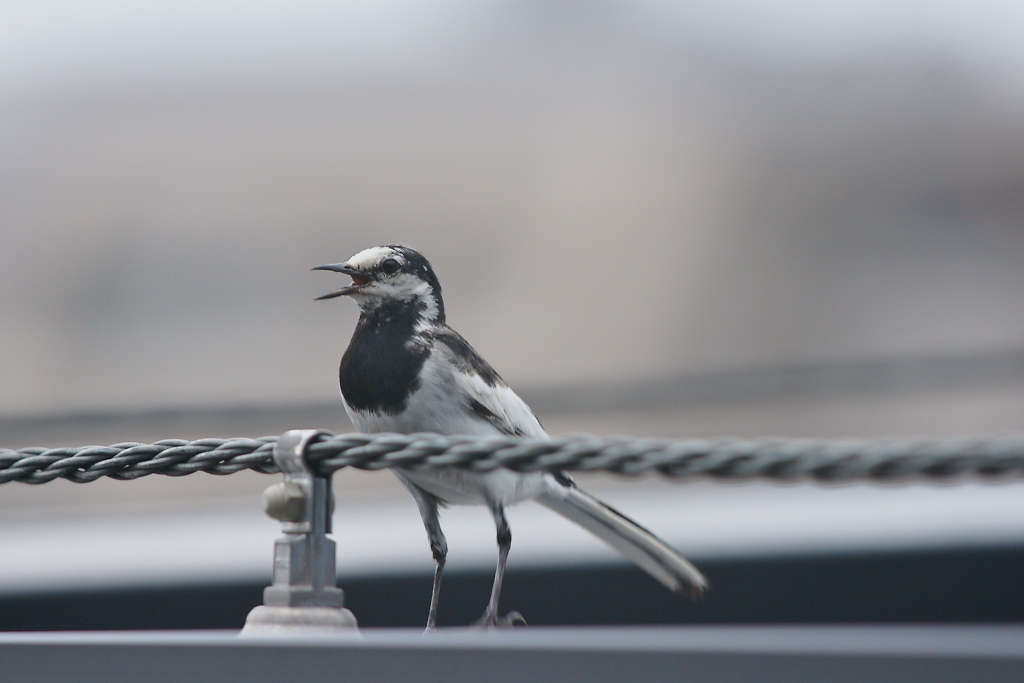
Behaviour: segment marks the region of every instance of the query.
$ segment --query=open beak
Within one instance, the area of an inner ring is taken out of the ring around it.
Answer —
[[[352,285],[339,290],[316,298],[316,300],[323,300],[352,294],[370,285],[371,281],[367,274],[351,267],[344,263],[339,264],[328,264],[315,267],[311,270],[323,270],[342,273],[350,276],[353,281]]]

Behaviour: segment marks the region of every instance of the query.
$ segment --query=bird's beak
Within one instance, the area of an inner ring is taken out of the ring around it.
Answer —
[[[371,283],[370,277],[365,273],[349,266],[348,264],[343,263],[339,264],[328,264],[315,267],[311,270],[323,270],[342,273],[350,276],[353,280],[353,284],[340,290],[316,298],[316,300],[323,300],[352,294],[370,285]]]

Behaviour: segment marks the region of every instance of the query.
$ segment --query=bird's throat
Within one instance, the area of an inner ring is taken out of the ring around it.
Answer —
[[[339,377],[342,394],[351,409],[360,412],[395,415],[404,411],[410,397],[419,387],[419,372],[430,352],[429,346],[416,343],[416,330],[422,319],[422,307],[406,302],[387,302],[372,309],[364,309],[339,367]]]

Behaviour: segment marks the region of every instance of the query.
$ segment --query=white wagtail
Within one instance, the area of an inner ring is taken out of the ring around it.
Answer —
[[[368,433],[378,432],[498,435],[549,438],[532,411],[477,352],[447,323],[440,284],[429,262],[419,252],[405,246],[391,245],[365,249],[344,263],[314,267],[351,276],[353,284],[318,299],[351,296],[361,308],[361,315],[340,365],[340,384],[346,410],[355,428]],[[421,514],[436,564],[427,628],[435,629],[441,579],[448,547],[439,522],[439,507],[449,505],[487,505],[497,526],[498,560],[490,601],[479,624],[491,626],[523,620],[516,612],[499,619],[498,604],[511,538],[504,507],[532,498],[591,532],[672,590],[699,596],[707,586],[703,575],[686,559],[660,539],[609,506],[578,488],[564,472],[515,473],[509,470],[476,473],[460,469],[412,470],[400,468],[393,470],[413,496]]]

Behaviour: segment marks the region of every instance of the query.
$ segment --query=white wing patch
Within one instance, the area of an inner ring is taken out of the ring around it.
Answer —
[[[479,375],[456,372],[456,386],[466,395],[469,408],[474,410],[480,418],[488,420],[501,432],[510,435],[518,435],[534,438],[548,438],[539,421],[527,405],[512,389],[505,385],[489,386]],[[473,406],[474,400],[479,406]]]

